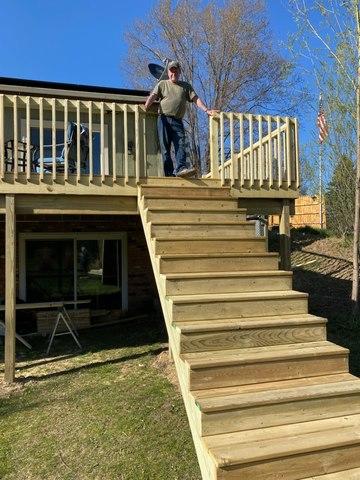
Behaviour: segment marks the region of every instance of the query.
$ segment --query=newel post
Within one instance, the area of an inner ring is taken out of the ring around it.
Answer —
[[[209,118],[209,130],[210,138],[209,136],[210,154],[210,168],[211,178],[219,179],[219,125],[218,118],[211,116]]]

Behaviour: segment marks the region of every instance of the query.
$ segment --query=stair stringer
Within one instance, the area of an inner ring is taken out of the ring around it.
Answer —
[[[161,277],[159,265],[159,259],[155,256],[153,243],[150,231],[151,223],[146,221],[144,209],[141,200],[140,185],[138,191],[138,207],[143,227],[151,262],[159,296],[165,321],[169,342],[169,347],[175,366],[184,403],[195,448],[202,477],[203,480],[216,480],[217,475],[215,464],[203,442],[196,427],[198,422],[197,407],[193,397],[190,392],[186,372],[188,367],[183,360],[181,360],[175,332],[175,328],[172,324],[171,311],[171,303],[166,297],[164,290],[164,283]]]

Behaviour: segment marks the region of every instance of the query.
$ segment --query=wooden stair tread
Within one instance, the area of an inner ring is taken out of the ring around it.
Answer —
[[[258,317],[244,318],[224,319],[200,320],[196,322],[184,321],[178,321],[173,323],[173,325],[180,329],[182,333],[193,333],[240,330],[242,329],[263,328],[270,328],[276,326],[284,326],[310,324],[323,324],[327,323],[327,319],[309,314],[301,315],[297,314],[291,315],[282,315],[271,317]]]
[[[181,354],[181,358],[187,362],[192,370],[197,369],[244,364],[270,362],[281,360],[285,360],[298,359],[310,357],[317,357],[342,354],[343,355],[348,354],[348,349],[336,345],[330,342],[324,341],[318,342],[291,344],[261,347],[246,348],[221,351],[201,352]]]
[[[210,437],[204,437],[205,442],[218,467],[229,467],[233,465],[245,464],[272,459],[308,453],[356,444],[360,444],[360,415],[346,416],[275,427],[269,427],[263,429],[215,435]]]
[[[325,384],[332,384],[340,382],[345,382],[358,380],[358,378],[348,373],[343,373],[339,374],[325,375],[318,376],[276,381],[234,386],[197,390],[192,391],[193,397],[197,399],[208,398],[213,398],[219,396],[231,395],[262,392],[300,387]]]
[[[225,216],[229,213],[233,214],[235,212],[228,212],[226,209],[225,211],[221,208],[217,208],[213,207],[209,209],[206,209],[206,211],[203,211],[204,214],[217,214],[221,213]],[[168,208],[164,206],[162,207],[147,207],[144,209],[145,213],[148,211],[156,210],[157,213],[168,213],[173,211],[173,208]],[[196,214],[201,215],[202,212],[198,210],[196,209],[192,210],[191,208],[187,209],[182,209],[180,208],[176,210],[179,213],[185,213],[187,214],[192,213]],[[237,208],[236,211],[237,213],[246,215],[247,211],[245,208]]]
[[[214,236],[209,235],[205,237],[200,237],[178,238],[173,238],[157,236],[153,239],[157,241],[178,242],[188,242],[189,240],[194,241],[200,242],[209,241],[220,241],[222,242],[233,241],[235,240],[241,242],[264,242],[266,237],[249,236],[249,237],[229,236],[224,237]]]
[[[338,472],[317,476],[308,477],[308,478],[304,480],[360,480],[360,468],[353,468],[355,469],[346,470],[342,470]]]
[[[199,195],[193,196],[188,194],[186,195],[174,195],[170,197],[163,194],[159,193],[159,194],[155,193],[145,194],[147,195],[142,194],[142,198],[151,199],[162,199],[166,200],[170,199],[172,200],[176,199],[183,200],[208,200],[225,201],[233,203],[237,202],[237,198],[229,196],[223,195],[225,196],[220,196]]]
[[[191,253],[163,254],[157,255],[161,258],[168,259],[177,259],[181,258],[185,259],[208,258],[221,258],[246,257],[244,258],[253,257],[278,257],[278,253],[274,252],[236,252],[234,253]]]
[[[298,292],[293,290],[283,291],[250,292],[238,293],[227,293],[205,294],[181,295],[175,295],[170,297],[174,304],[202,303],[204,302],[213,303],[222,302],[241,301],[256,300],[277,299],[300,298],[308,298],[308,293]]]
[[[248,221],[244,220],[236,222],[231,222],[226,220],[219,222],[212,222],[207,220],[202,222],[196,221],[178,221],[172,224],[166,221],[160,221],[156,220],[152,221],[148,223],[152,226],[167,226],[171,227],[178,226],[190,226],[188,227],[197,226],[205,227],[210,226],[249,226],[254,226],[255,221],[250,220]]]
[[[246,393],[242,393],[230,395],[212,397],[197,399],[197,404],[202,412],[216,412],[265,405],[269,405],[313,399],[327,398],[346,395],[360,394],[360,379],[348,381],[326,384],[303,386],[298,386],[290,388],[268,391]]]
[[[266,270],[262,271],[229,271],[199,272],[183,273],[165,274],[167,279],[175,280],[176,279],[190,279],[207,278],[238,277],[249,277],[247,276],[255,277],[278,276],[293,276],[292,272],[285,271],[281,270]]]

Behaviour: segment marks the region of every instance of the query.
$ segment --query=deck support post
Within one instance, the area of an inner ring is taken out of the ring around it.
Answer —
[[[280,235],[280,268],[283,270],[291,270],[291,253],[290,230],[290,204],[289,200],[283,200],[282,209],[280,219],[279,233]]]
[[[16,226],[15,203],[15,195],[6,195],[5,206],[6,204],[5,223],[6,221],[5,230],[5,370],[4,379],[6,383],[11,383],[15,381],[15,345],[16,323]]]

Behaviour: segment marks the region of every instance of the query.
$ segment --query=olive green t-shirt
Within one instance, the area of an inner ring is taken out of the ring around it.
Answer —
[[[181,81],[174,83],[169,80],[161,80],[155,87],[152,93],[156,95],[160,100],[159,113],[181,119],[185,115],[187,102],[192,102],[197,95],[196,94],[193,88],[189,83]]]

